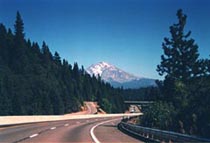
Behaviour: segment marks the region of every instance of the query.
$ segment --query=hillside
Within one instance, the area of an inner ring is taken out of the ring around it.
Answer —
[[[15,24],[15,31],[8,29],[2,24],[0,24],[0,115],[42,115],[63,114],[78,111],[83,104],[83,101],[98,101],[101,107],[108,112],[120,112],[124,111],[124,107],[122,99],[118,91],[113,88],[109,85],[100,80],[95,77],[91,77],[85,72],[83,67],[79,68],[76,62],[73,66],[59,56],[58,52],[55,52],[54,55],[50,52],[49,48],[44,41],[41,47],[37,43],[25,38],[24,27],[23,21],[19,12],[17,12]]]

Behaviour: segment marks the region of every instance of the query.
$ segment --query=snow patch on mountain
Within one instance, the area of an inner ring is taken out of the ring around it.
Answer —
[[[96,76],[98,75],[102,77],[102,79],[108,82],[113,82],[113,81],[121,83],[128,82],[134,80],[136,80],[141,79],[139,77],[135,76],[124,71],[120,69],[113,65],[106,62],[100,62],[100,63],[92,65],[86,70],[90,75],[94,75]]]
[[[111,65],[105,62],[100,62],[100,63],[92,65],[87,69],[87,72],[92,75],[94,74],[96,77],[97,75],[102,76],[103,71],[111,67]]]

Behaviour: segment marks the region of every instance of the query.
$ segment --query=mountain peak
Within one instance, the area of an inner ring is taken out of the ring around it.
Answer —
[[[103,62],[99,62],[98,64],[107,65],[107,66],[112,65],[106,62],[102,61]]]
[[[102,62],[97,63],[99,64],[94,64],[97,65],[101,67],[104,68],[114,67],[114,66],[106,62],[102,61]]]
[[[103,72],[104,69],[111,67],[111,65],[106,62],[99,62],[99,63],[91,65],[86,71],[90,74],[93,75],[94,74],[95,76],[99,76],[97,75],[101,76]]]
[[[106,62],[99,62],[99,63],[91,65],[86,71],[90,74],[95,76],[99,75],[103,78],[102,79],[108,82],[117,82],[121,83],[139,79],[139,77],[135,76],[124,71],[120,69],[113,65]]]
[[[100,76],[105,82],[109,82],[113,87],[133,88],[147,87],[150,86],[156,86],[155,81],[154,79],[150,79],[141,77],[141,78],[128,73],[124,71],[113,65],[103,61],[96,64],[91,65],[90,67],[85,70],[91,75]]]

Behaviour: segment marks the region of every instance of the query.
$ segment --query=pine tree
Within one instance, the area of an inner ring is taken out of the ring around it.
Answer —
[[[173,24],[170,28],[171,38],[165,38],[162,46],[164,53],[161,57],[161,63],[157,67],[157,71],[161,76],[165,75],[165,78],[163,82],[159,84],[160,90],[163,97],[163,101],[167,101],[167,103],[171,103],[175,110],[174,125],[176,125],[174,129],[177,131],[185,131],[186,133],[195,134],[205,135],[206,131],[210,129],[209,122],[208,109],[209,111],[209,99],[208,94],[209,88],[209,83],[208,60],[204,59],[199,59],[198,47],[194,39],[190,38],[191,30],[185,34],[185,28],[187,16],[182,13],[182,10],[178,10],[177,14],[178,20],[178,24]]]
[[[74,63],[73,70],[73,78],[77,81],[81,80],[80,79],[80,73],[79,68],[77,63]]]
[[[47,66],[49,68],[50,65],[53,60],[53,57],[46,43],[44,42],[43,42],[41,51],[42,55],[41,58],[42,56],[42,61],[43,63],[42,64]],[[34,46],[36,48],[34,49],[38,49],[36,47],[38,46]]]
[[[6,63],[4,62],[9,61],[6,59],[10,58],[8,56],[7,44],[6,39],[7,41],[7,31],[4,25],[2,24],[0,24],[0,64],[2,65]]]
[[[24,37],[25,35],[23,31],[24,31],[24,24],[21,16],[18,10],[16,17],[15,26],[14,24],[15,28],[15,36],[17,40],[24,40]]]
[[[61,60],[60,56],[58,52],[55,52],[54,57],[53,58],[56,64],[61,65]]]
[[[14,47],[13,51],[12,52],[12,62],[14,69],[17,73],[26,72],[25,69],[28,66],[29,62],[27,54],[28,50],[27,49],[27,45],[24,38],[25,37],[24,30],[24,24],[21,16],[19,12],[17,12],[16,19],[14,27],[15,27]]]
[[[183,14],[181,8],[177,13],[178,20],[178,24],[173,24],[170,28],[171,38],[164,38],[164,43],[163,41],[162,47],[164,51],[164,55],[161,56],[161,64],[157,66],[157,70],[158,72],[161,76],[166,75],[166,77],[169,77],[174,79],[178,79],[184,81],[188,80],[189,79],[198,75],[200,73],[197,73],[199,59],[198,61],[199,54],[198,51],[198,47],[195,43],[195,39],[189,38],[191,34],[190,30],[186,35],[185,33],[185,29],[184,29],[186,24],[187,16]]]

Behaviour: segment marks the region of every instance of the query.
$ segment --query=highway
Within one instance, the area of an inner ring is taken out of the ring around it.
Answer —
[[[117,129],[117,125],[120,120],[120,118],[96,118],[94,119],[81,119],[64,121],[52,122],[39,123],[23,125],[16,126],[5,128],[0,129],[0,142],[56,142],[84,142],[89,143],[96,142],[94,143],[113,142],[141,142],[123,133]]]
[[[117,143],[124,142],[130,142],[135,143],[140,141],[129,136],[123,133],[117,129],[117,125],[120,121],[122,117],[106,117],[104,118],[78,119],[74,119],[61,121],[34,123],[0,128],[0,142],[12,143],[23,142],[51,142],[56,143],[63,142],[74,143],[72,142],[92,143],[119,142]],[[87,112],[90,113],[95,112],[95,109],[90,109],[92,110]],[[87,108],[89,109],[93,107]]]

